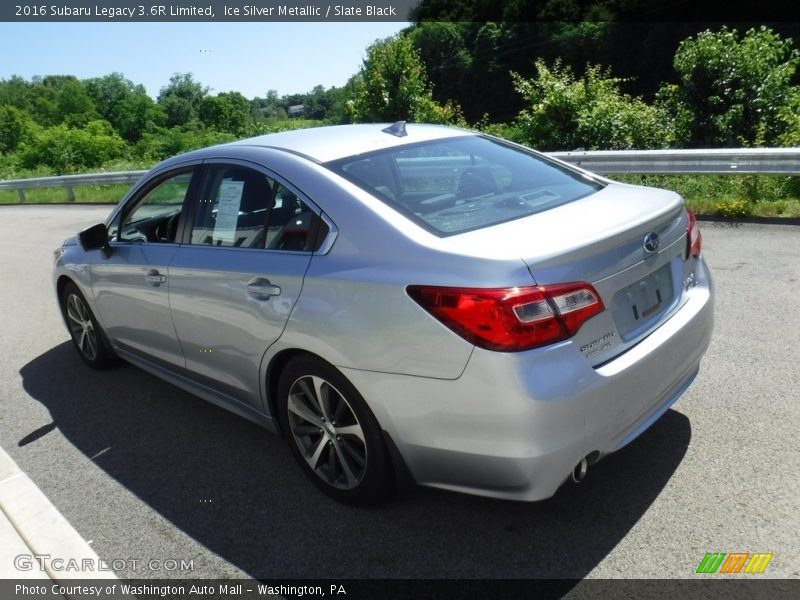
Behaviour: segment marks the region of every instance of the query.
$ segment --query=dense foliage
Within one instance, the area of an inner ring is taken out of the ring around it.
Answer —
[[[409,38],[404,36],[397,36],[373,44],[369,49],[360,71],[352,81],[352,95],[347,105],[348,115],[354,122],[392,122],[400,120],[439,123],[455,123],[459,118],[459,110],[448,103],[441,107],[433,100],[424,65]]]
[[[511,121],[524,104],[514,92],[514,83],[508,75],[513,71],[527,78],[536,75],[534,63],[538,58],[550,65],[557,59],[577,72],[582,72],[588,63],[613,67],[614,75],[625,80],[625,92],[651,101],[664,83],[678,83],[672,61],[680,42],[705,30],[718,31],[728,15],[734,18],[731,22],[741,33],[769,21],[773,31],[785,39],[800,36],[800,21],[792,17],[798,13],[794,5],[748,3],[741,1],[687,3],[664,0],[422,0],[416,10],[411,35],[426,64],[436,100],[442,103],[449,99],[459,102],[468,121],[473,122],[488,114],[493,123]]]
[[[800,145],[800,55],[792,43],[797,24],[780,22],[773,28],[682,22],[636,22],[653,0],[423,0],[416,11],[414,24],[400,34],[370,45],[360,70],[344,86],[280,96],[273,90],[250,100],[237,91],[214,93],[188,73],[175,73],[153,100],[142,86],[117,73],[85,80],[62,75],[0,81],[0,177],[14,177],[22,173],[69,173],[124,163],[145,166],[173,154],[210,144],[273,131],[324,124],[405,120],[468,125],[546,150]],[[662,1],[660,10],[680,10]]]
[[[16,76],[0,82],[0,177],[14,177],[21,172],[71,173],[119,162],[145,166],[177,153],[250,135],[323,123],[345,122],[343,89],[318,87],[308,93],[279,98],[276,92],[269,90],[264,98],[247,99],[236,90],[212,95],[207,87],[196,81],[190,73],[175,74],[161,90],[156,100],[150,97],[143,86],[132,82],[118,72],[106,76],[83,80],[70,76],[49,76],[28,81]],[[295,117],[289,118],[290,106],[303,106]]]
[[[800,63],[800,55],[793,49],[791,40],[784,40],[764,27],[753,29],[740,37],[736,31],[724,27],[718,32],[707,31],[681,42],[674,59],[674,66],[679,78],[678,84],[664,87],[661,94],[677,106],[677,138],[680,145],[706,147],[731,146],[774,145],[787,130],[787,123],[781,116],[790,101],[797,97],[797,87],[790,85]]]
[[[622,80],[613,77],[599,66],[588,67],[584,78],[576,78],[570,68],[562,66],[558,61],[550,68],[542,61],[536,61],[537,76],[528,80],[512,72],[516,90],[524,99],[525,106],[518,116],[510,133],[519,140],[544,150],[575,149],[618,149],[659,148],[668,146],[673,137],[668,117],[660,107],[648,105],[638,98],[633,98],[620,91]]]

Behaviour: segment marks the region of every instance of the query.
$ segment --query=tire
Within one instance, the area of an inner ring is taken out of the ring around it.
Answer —
[[[301,356],[290,361],[281,374],[278,387],[278,397],[281,425],[293,454],[307,476],[326,494],[342,502],[363,505],[371,504],[385,498],[392,489],[394,481],[390,458],[379,425],[361,396],[350,382],[334,367],[318,359],[308,356]]]
[[[89,367],[99,370],[106,369],[116,363],[117,359],[105,335],[92,312],[83,294],[73,282],[68,282],[64,288],[61,298],[61,309],[65,323],[80,357]]]

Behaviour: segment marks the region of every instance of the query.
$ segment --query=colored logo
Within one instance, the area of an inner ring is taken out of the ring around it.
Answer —
[[[718,552],[716,553],[706,553],[704,557],[697,568],[696,573],[715,574],[723,574],[742,573],[759,574],[764,572],[773,556],[773,553],[728,553]]]

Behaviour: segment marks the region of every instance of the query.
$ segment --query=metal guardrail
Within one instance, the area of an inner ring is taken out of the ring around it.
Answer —
[[[143,170],[131,171],[59,176],[0,181],[0,190],[16,190],[20,201],[25,203],[25,190],[41,188],[66,188],[67,201],[75,202],[74,187],[85,185],[99,185],[132,184],[138,181],[147,171]]]
[[[602,174],[747,174],[770,175],[800,175],[800,148],[743,148],[737,149],[648,150],[592,151],[555,152],[550,155],[590,171]]]
[[[701,174],[800,175],[800,148],[746,148],[740,149],[644,150],[553,152],[549,155],[598,174],[672,174],[676,175]],[[74,186],[86,185],[132,184],[142,177],[147,171],[126,171],[121,172],[35,178],[16,180],[0,181],[0,190],[16,190],[21,203],[25,201],[25,189],[65,187],[68,201],[75,201]]]

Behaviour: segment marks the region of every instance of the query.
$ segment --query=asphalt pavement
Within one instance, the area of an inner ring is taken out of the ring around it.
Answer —
[[[77,357],[59,315],[50,279],[52,252],[67,235],[103,219],[110,207],[72,206],[0,206],[0,256],[5,284],[0,289],[0,444],[90,546],[120,577],[397,578],[692,578],[706,552],[769,552],[774,555],[763,577],[800,578],[800,450],[797,433],[800,423],[800,320],[796,306],[800,277],[800,227],[783,225],[726,225],[703,222],[704,252],[717,284],[716,329],[700,375],[685,396],[637,441],[592,468],[583,484],[564,486],[552,500],[533,504],[499,501],[416,488],[377,508],[361,509],[340,505],[321,495],[297,468],[284,442],[253,425],[128,365],[104,372],[90,371]]]

